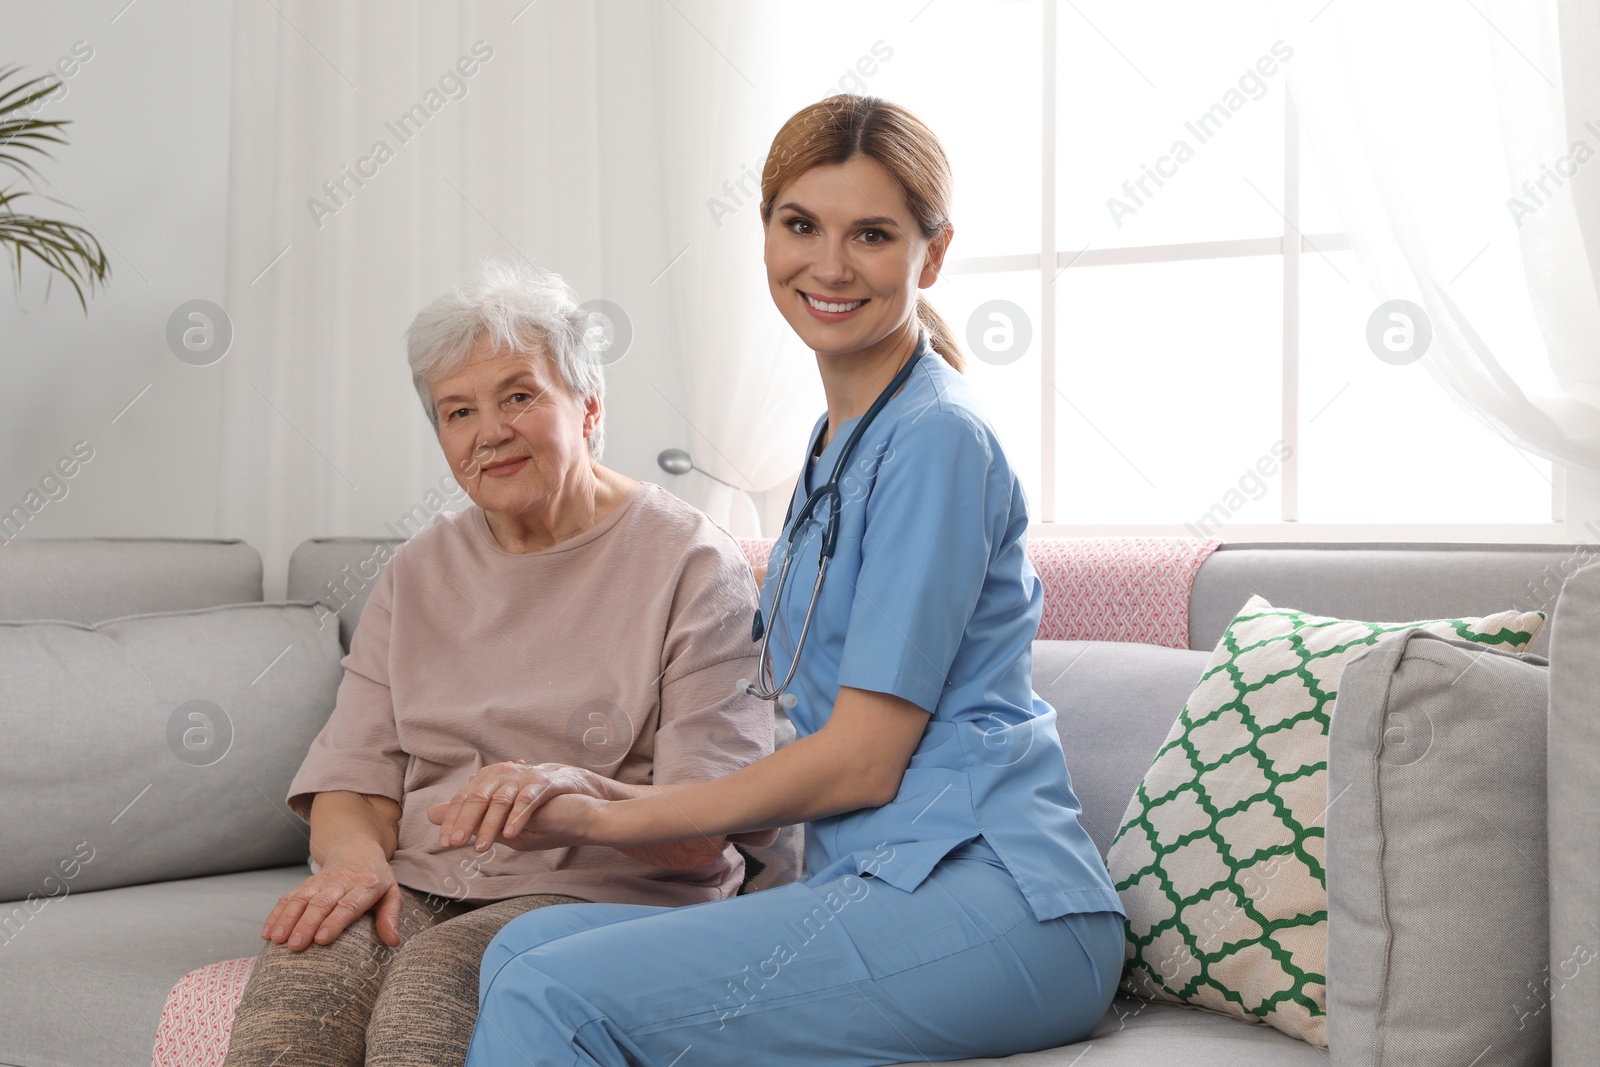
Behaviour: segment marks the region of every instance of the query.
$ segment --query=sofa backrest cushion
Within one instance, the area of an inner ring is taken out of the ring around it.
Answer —
[[[1379,619],[1452,618],[1510,609],[1551,612],[1563,580],[1600,554],[1593,546],[1418,543],[1226,543],[1204,558],[1192,582],[1188,612],[1188,648],[1209,651],[1252,594],[1328,617]],[[346,649],[381,562],[389,557],[399,538],[333,537],[305,541],[295,550],[288,568],[288,597],[319,600],[337,618]],[[1550,635],[1542,632],[1530,647],[1531,653],[1546,654]],[[1048,538],[1032,542],[1042,551]]]
[[[1081,822],[1104,856],[1136,789],[1202,673],[1210,653],[1203,651],[1111,642],[1036,641],[1033,647],[1033,689],[1057,710],[1057,722],[1074,791],[1082,807]]]
[[[297,547],[290,559],[287,576],[287,597],[292,600],[315,600],[324,606],[323,620],[337,617],[343,647],[347,650],[361,612],[369,596],[375,579],[389,559],[400,539],[375,539],[351,537],[310,539]]]
[[[186,610],[263,600],[262,561],[258,551],[242,541],[132,538],[18,539],[0,546],[0,620],[17,621],[49,619],[88,624],[129,615]]]
[[[1389,543],[1226,543],[1204,561],[1193,583],[1189,616],[1189,648],[1211,649],[1252,594],[1313,614],[1343,619],[1423,619],[1468,617],[1506,610],[1551,612],[1561,585],[1587,559],[1597,558],[1594,546]],[[1527,651],[1545,655],[1550,636],[1542,631]]]
[[[64,893],[278,866],[305,860],[308,848],[303,828],[283,807],[288,784],[333,706],[340,680],[342,651],[333,626],[321,627],[315,606],[304,602],[248,604],[115,619],[91,626],[57,622],[0,623],[0,810],[7,814],[0,831],[0,900],[41,902]],[[15,909],[0,909],[0,923]]]

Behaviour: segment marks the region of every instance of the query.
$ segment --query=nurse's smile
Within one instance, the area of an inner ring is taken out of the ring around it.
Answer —
[[[816,319],[825,322],[836,322],[846,320],[869,301],[865,299],[849,300],[827,299],[802,291],[798,292],[807,308]]]

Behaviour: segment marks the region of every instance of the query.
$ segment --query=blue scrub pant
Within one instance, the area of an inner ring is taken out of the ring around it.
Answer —
[[[1122,917],[1110,912],[1081,913],[1039,923],[1007,870],[958,849],[910,894],[870,876],[849,876],[820,884],[798,883],[734,899],[679,908],[600,904],[541,909],[511,921],[490,944],[481,968],[480,1013],[466,1067],[576,1066],[661,1067],[876,1065],[1007,1055],[1057,1046],[1085,1038],[1107,1009],[1124,963]]]

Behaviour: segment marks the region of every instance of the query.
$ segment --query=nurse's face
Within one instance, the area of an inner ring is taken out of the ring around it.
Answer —
[[[844,164],[813,167],[778,192],[765,234],[765,258],[770,292],[777,306],[796,333],[817,355],[842,355],[860,352],[907,327],[915,313],[916,292],[936,281],[950,231],[930,241],[922,236],[899,183],[876,161],[861,155]]]

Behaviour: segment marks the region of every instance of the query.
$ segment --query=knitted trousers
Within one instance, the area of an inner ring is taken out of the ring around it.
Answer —
[[[476,907],[402,887],[401,946],[395,949],[378,940],[371,912],[358,918],[329,946],[313,944],[300,953],[271,942],[261,951],[234,1017],[225,1067],[456,1067],[463,1065],[477,1015],[479,966],[488,943],[509,920],[539,907],[583,901],[562,895],[529,895]]]

